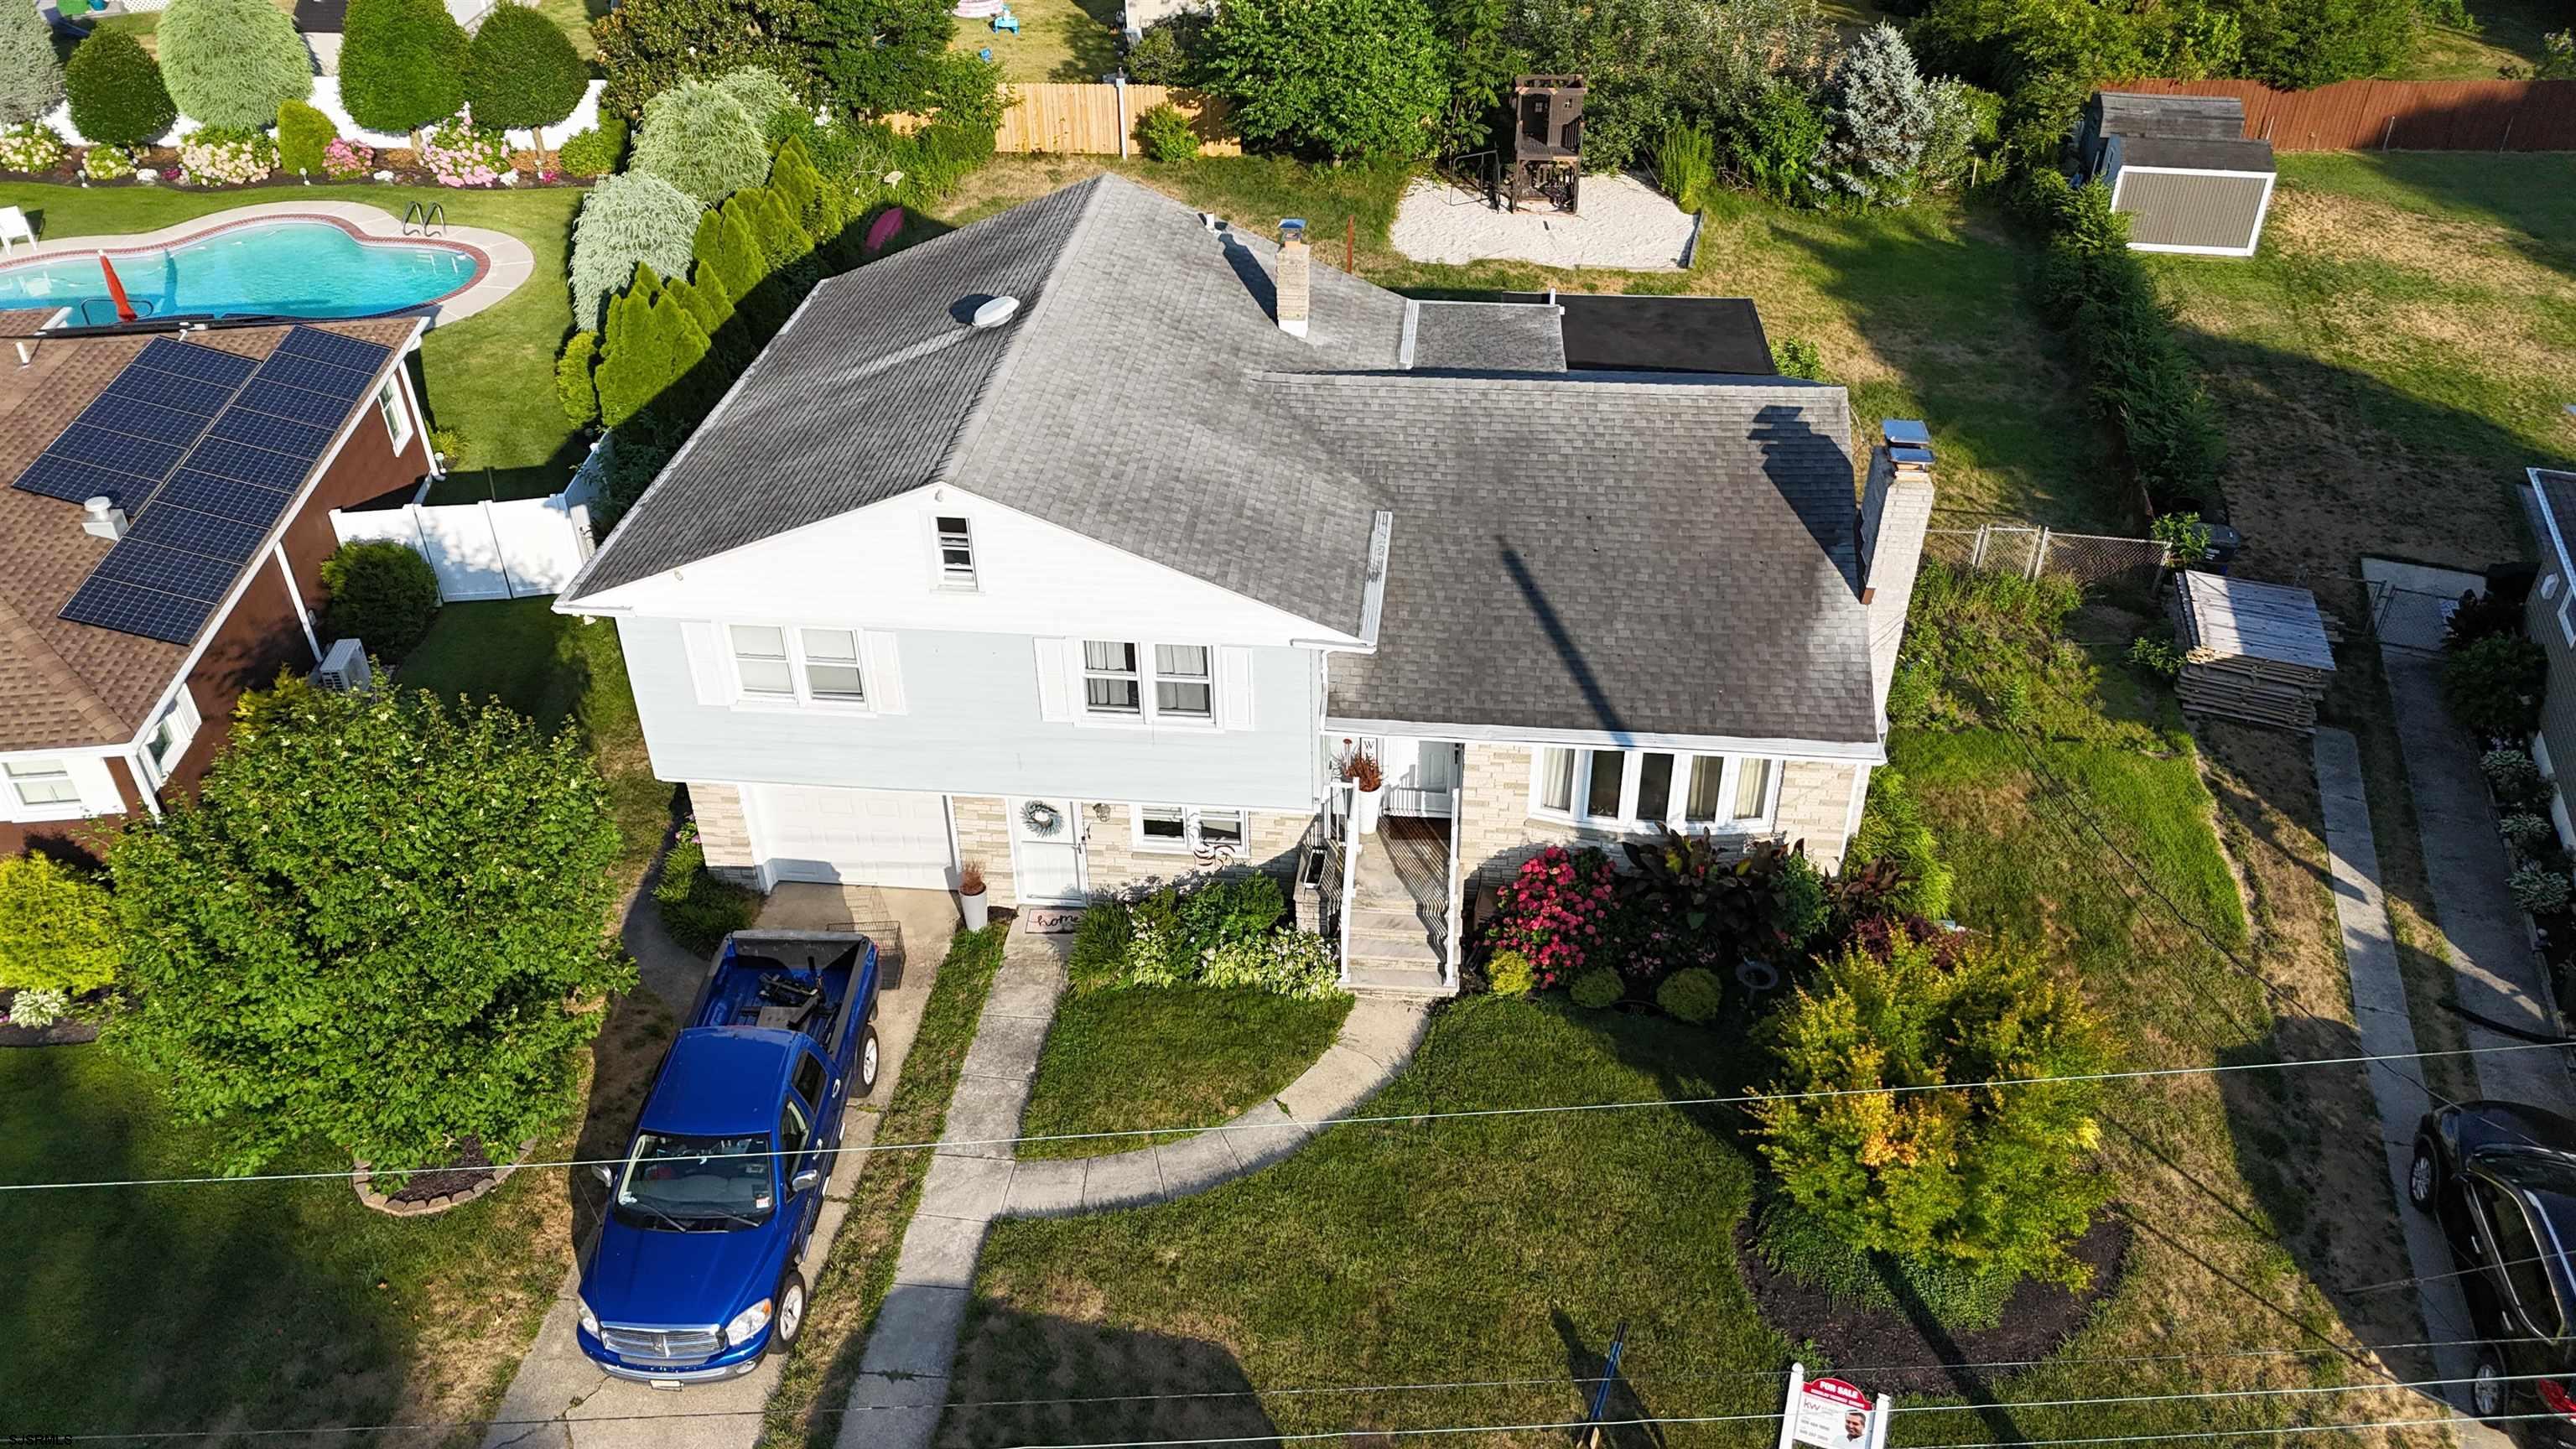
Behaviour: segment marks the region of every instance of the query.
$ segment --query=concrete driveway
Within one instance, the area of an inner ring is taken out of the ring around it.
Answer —
[[[773,1356],[747,1377],[675,1391],[614,1379],[592,1364],[575,1345],[577,1271],[568,1275],[481,1442],[486,1449],[750,1449],[760,1436],[760,1412],[778,1380],[781,1360]],[[898,926],[903,955],[881,996],[877,1023],[882,1067],[876,1093],[845,1108],[843,1144],[853,1147],[871,1144],[919,1026],[927,993],[957,923],[955,903],[945,892],[786,885],[772,894],[757,924],[775,929],[861,929],[885,942]],[[679,1013],[689,1005],[707,964],[685,955],[661,931],[648,892],[640,892],[623,936],[648,985]],[[867,1154],[844,1153],[827,1181],[826,1200],[803,1261],[809,1280],[830,1252]],[[601,1191],[586,1175],[576,1180],[576,1190]]]

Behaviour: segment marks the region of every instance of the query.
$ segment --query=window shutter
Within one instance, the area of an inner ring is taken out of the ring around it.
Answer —
[[[1067,640],[1041,637],[1034,640],[1041,719],[1052,722],[1070,722],[1073,718],[1068,682],[1070,667]]]
[[[869,706],[879,714],[902,714],[907,709],[896,638],[892,633],[869,632],[865,634],[866,661],[865,688]]]
[[[177,733],[184,739],[192,740],[202,723],[202,717],[193,700],[191,687],[183,683],[175,698],[175,708],[179,725]]]
[[[686,622],[681,625],[681,632],[696,699],[700,704],[722,705],[731,703],[731,693],[724,664],[722,635],[718,626],[711,622]]]
[[[64,760],[66,771],[78,790],[81,808],[86,815],[109,816],[124,813],[128,807],[109,762],[105,757],[83,756]]]
[[[1216,670],[1219,698],[1218,714],[1221,727],[1230,730],[1245,730],[1253,727],[1252,650],[1242,646],[1220,646],[1217,650]]]

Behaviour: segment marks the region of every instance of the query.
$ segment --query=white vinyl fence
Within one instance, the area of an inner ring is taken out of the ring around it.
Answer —
[[[604,456],[596,446],[564,491],[546,498],[444,505],[409,504],[393,508],[334,511],[329,515],[340,543],[394,541],[417,550],[432,564],[445,602],[509,599],[558,593],[589,557],[594,548],[588,506]]]

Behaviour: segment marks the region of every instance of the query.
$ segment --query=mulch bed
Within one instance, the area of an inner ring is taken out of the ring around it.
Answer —
[[[36,173],[0,170],[0,178],[103,189],[149,186],[183,192],[227,192],[300,187],[306,184],[304,178],[280,171],[261,181],[238,185],[198,186],[171,179],[181,167],[177,147],[144,148],[141,165],[158,170],[161,178],[149,184],[130,177],[109,181],[84,180],[77,147],[67,150],[63,161],[51,171]],[[311,184],[439,187],[435,174],[417,164],[413,152],[399,147],[378,151],[369,173],[343,180],[316,174]],[[562,175],[552,181],[542,180],[534,152],[513,152],[511,159],[516,179],[511,187],[448,188],[461,191],[525,190],[591,186],[594,179]],[[394,172],[394,179],[387,183],[374,183],[371,173],[378,168]]]
[[[40,1028],[0,1022],[0,1047],[33,1047],[81,1044],[96,1041],[100,1029],[95,1023],[67,1018],[49,1026]],[[15,992],[0,991],[0,1011],[4,1011]]]
[[[394,1203],[426,1203],[437,1198],[464,1192],[494,1178],[495,1168],[478,1137],[461,1138],[455,1162],[448,1167],[413,1173],[401,1192],[386,1195]]]
[[[1994,1329],[1953,1332],[1928,1321],[1921,1327],[1893,1310],[1833,1300],[1821,1289],[1775,1272],[1755,1252],[1751,1213],[1737,1225],[1735,1241],[1740,1270],[1766,1322],[1792,1344],[1814,1343],[1830,1364],[1971,1364],[2044,1359],[2087,1324],[2096,1305],[2118,1289],[2133,1234],[2129,1224],[2115,1213],[2104,1212],[2072,1248],[2072,1256],[2093,1268],[2092,1284],[2080,1295],[2054,1285],[2025,1280],[2009,1297]],[[2013,1370],[1953,1368],[1943,1375],[1958,1392],[1971,1394]],[[1920,1394],[1944,1392],[1926,1373],[1901,1389]]]

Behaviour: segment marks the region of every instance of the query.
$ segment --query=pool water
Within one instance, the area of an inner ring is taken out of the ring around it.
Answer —
[[[118,276],[137,310],[147,316],[251,314],[327,318],[360,317],[411,308],[458,290],[474,280],[480,264],[472,254],[437,242],[361,242],[333,224],[316,221],[285,220],[239,226],[156,251],[111,255]],[[80,308],[75,320],[95,324],[116,320],[97,255],[89,252],[0,268],[0,308],[57,304]]]

